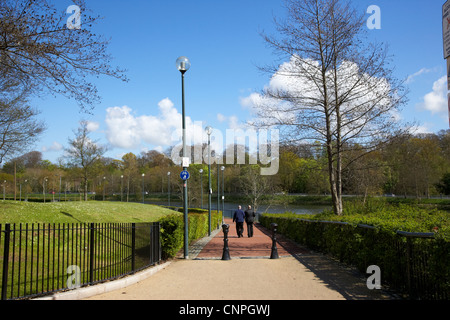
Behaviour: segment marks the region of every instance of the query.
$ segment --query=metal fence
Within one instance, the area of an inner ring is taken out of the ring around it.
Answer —
[[[381,271],[381,282],[390,289],[403,296],[411,299],[448,300],[450,296],[450,242],[431,233],[422,233],[398,231],[394,233],[382,230],[376,227],[362,224],[354,225],[350,223],[338,221],[321,221],[305,219],[276,218],[263,215],[260,219],[263,225],[267,227],[274,222],[278,224],[278,232],[314,250],[330,254],[344,263],[355,266],[364,274],[368,267],[374,265],[379,267]]]
[[[93,284],[130,274],[159,262],[161,258],[160,229],[159,223],[92,223],[88,224],[10,224],[0,225],[0,278],[1,300],[30,298]]]
[[[450,251],[450,247],[448,243],[444,241],[437,242],[433,233],[420,233],[397,231],[398,238],[394,245],[397,253],[397,265],[399,270],[398,275],[395,279],[391,279],[391,283],[397,288],[404,292],[407,292],[411,299],[446,300],[450,298],[448,266]]]
[[[359,267],[363,272],[370,264],[378,265],[381,269],[383,282],[399,293],[404,293],[411,299],[444,300],[449,299],[449,282],[448,265],[450,261],[450,246],[448,242],[435,240],[435,233],[428,233],[397,231],[395,235],[382,235],[376,227],[360,224],[356,228],[347,222],[331,221],[316,221],[324,225],[331,225],[340,226],[342,233],[346,232],[350,236],[342,238],[342,242],[336,240],[335,246],[350,247],[337,250],[340,254],[345,253],[346,257],[339,256],[340,261],[346,260]],[[327,244],[328,248],[333,245]],[[359,240],[353,242],[355,238]]]

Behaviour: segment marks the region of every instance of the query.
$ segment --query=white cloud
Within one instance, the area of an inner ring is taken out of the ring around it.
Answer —
[[[227,117],[220,113],[218,113],[217,116],[217,118],[219,122],[223,122],[226,121]]]
[[[320,76],[321,68],[318,62],[310,59],[304,59],[294,54],[289,61],[281,64],[264,89],[268,94],[253,93],[240,99],[241,105],[252,113],[254,117],[249,123],[254,124],[262,123],[267,126],[283,125],[286,133],[300,133],[302,138],[309,139],[319,139],[325,137],[326,128],[321,103],[323,99],[320,87],[315,80]],[[396,106],[391,99],[393,90],[388,81],[384,78],[363,74],[358,65],[352,62],[343,61],[338,69],[338,78],[342,80],[339,86],[338,96],[345,94],[347,100],[340,105],[341,117],[346,118],[346,125],[342,130],[342,134],[349,137],[353,136],[357,138],[370,136],[375,132],[379,132],[377,122],[370,120],[376,112],[392,121],[397,121],[402,118],[397,111]],[[337,123],[336,114],[331,114],[331,130],[335,130]],[[330,70],[326,77],[330,82],[333,78]],[[357,84],[357,90],[353,89]],[[329,88],[333,87],[331,82]]]
[[[63,149],[63,146],[59,143],[55,141],[56,142],[53,142],[51,146],[47,147],[48,146],[43,146],[42,148],[42,152],[52,152],[59,151]]]
[[[98,130],[99,128],[99,123],[97,122],[88,121],[87,124],[87,129],[89,132],[93,132]]]
[[[431,69],[423,68],[413,74],[408,76],[405,82],[407,84],[408,84],[414,81],[414,77],[415,78],[423,74],[428,73],[432,71]]]
[[[417,105],[418,109],[423,110],[430,111],[432,115],[438,114],[442,116],[447,116],[447,110],[448,106],[447,97],[447,76],[444,76],[439,79],[433,83],[432,91],[428,93],[424,96],[423,101]]]
[[[218,113],[217,116],[218,121],[222,123],[228,121],[228,125],[229,129],[238,129],[242,128],[243,125],[239,123],[239,120],[237,116],[233,115],[228,117],[222,114]]]
[[[145,115],[137,116],[129,106],[107,108],[105,121],[107,126],[106,136],[111,146],[127,149],[137,148],[143,144],[155,146],[160,150],[165,146],[170,146],[176,144],[181,138],[181,133],[182,115],[178,112],[173,103],[169,98],[165,98],[158,103],[159,115]],[[192,143],[199,143],[202,141],[203,129],[201,123],[193,123],[190,117],[186,117],[186,130],[187,142]]]
[[[434,131],[429,128],[433,126],[433,125],[429,123],[424,123],[426,124],[412,126],[409,130],[411,134],[426,134],[431,133]]]
[[[235,116],[230,116],[229,119],[229,128],[232,129],[240,129],[241,127],[241,125],[239,123],[239,119]]]

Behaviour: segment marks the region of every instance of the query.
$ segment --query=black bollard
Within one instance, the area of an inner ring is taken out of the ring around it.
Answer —
[[[222,225],[224,236],[224,246],[223,251],[222,260],[230,260],[230,257],[228,243],[228,238],[229,226],[228,224],[224,224]]]
[[[277,259],[279,258],[276,243],[276,233],[278,224],[272,223],[271,225],[273,233],[272,236],[272,249],[270,259]]]

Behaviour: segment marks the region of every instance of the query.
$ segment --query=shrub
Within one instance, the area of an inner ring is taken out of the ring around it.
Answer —
[[[162,258],[165,259],[174,257],[181,247],[183,243],[183,217],[178,214],[173,214],[164,217],[159,220],[161,228],[161,238]]]
[[[184,245],[184,218],[182,214],[174,213],[174,214],[166,216],[159,220],[161,227],[161,236],[162,258],[164,259],[173,258]],[[189,237],[188,242],[189,244],[207,235],[208,233],[208,211],[200,209],[189,209],[188,220],[188,233]],[[216,211],[211,211],[211,228],[214,230],[222,218],[222,215]]]

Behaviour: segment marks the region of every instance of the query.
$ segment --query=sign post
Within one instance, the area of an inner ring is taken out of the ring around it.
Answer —
[[[188,180],[190,177],[190,175],[188,171],[184,170],[180,173],[180,178],[184,181]]]

